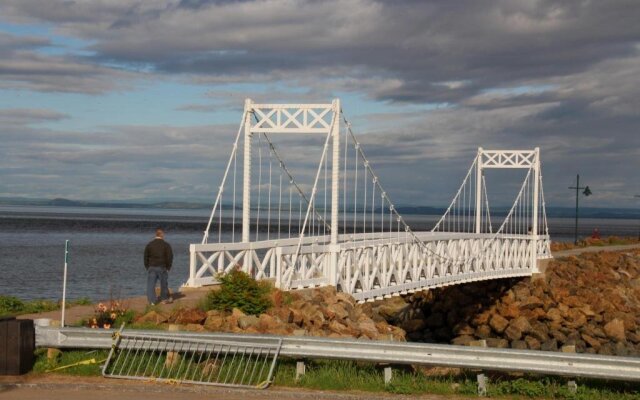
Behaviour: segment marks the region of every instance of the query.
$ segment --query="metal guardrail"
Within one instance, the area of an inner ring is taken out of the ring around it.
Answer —
[[[194,339],[168,335],[163,338],[146,332],[139,334],[121,330],[115,336],[114,343],[102,370],[103,376],[109,378],[132,379],[136,380],[174,382],[263,389],[271,385],[279,351],[282,343],[282,339],[272,338],[271,342],[255,344],[248,341],[243,342],[214,340],[210,338]]]
[[[508,349],[502,349],[416,343],[286,336],[229,334],[221,333],[204,333],[127,330],[129,334],[143,334],[147,337],[162,340],[177,338],[193,340],[217,340],[256,345],[270,343],[275,339],[282,339],[280,357],[297,359],[304,358],[335,359],[386,363],[452,367],[513,372],[536,373],[540,374],[628,381],[640,381],[640,358]],[[107,349],[111,348],[113,330],[100,330],[84,328],[62,328],[36,327],[36,345],[40,347]]]

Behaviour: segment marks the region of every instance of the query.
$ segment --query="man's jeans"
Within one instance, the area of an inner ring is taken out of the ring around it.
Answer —
[[[161,291],[160,292],[160,301],[165,300],[169,298],[168,289],[168,272],[166,268],[162,267],[148,267],[147,288],[147,296],[149,303],[157,303],[157,300],[155,292],[155,287],[158,280],[160,280]]]

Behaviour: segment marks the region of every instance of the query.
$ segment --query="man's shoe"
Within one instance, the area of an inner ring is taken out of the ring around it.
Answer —
[[[170,299],[166,299],[161,302],[163,304],[171,304],[173,302],[172,299],[168,298]]]

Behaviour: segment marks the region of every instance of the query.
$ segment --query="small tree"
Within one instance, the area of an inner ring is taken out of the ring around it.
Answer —
[[[257,315],[262,313],[272,306],[269,296],[272,287],[266,282],[258,282],[247,274],[239,270],[235,270],[227,274],[221,274],[216,277],[220,283],[220,289],[209,293],[205,302],[205,310],[211,310],[230,311],[236,307],[246,314],[253,315]]]

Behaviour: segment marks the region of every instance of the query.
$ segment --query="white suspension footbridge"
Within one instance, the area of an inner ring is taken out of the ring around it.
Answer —
[[[329,104],[256,104],[247,98],[242,118],[202,241],[190,246],[190,273],[186,286],[195,287],[216,283],[216,275],[239,268],[256,278],[274,280],[276,286],[284,290],[331,285],[363,302],[448,285],[490,279],[529,276],[536,272],[538,260],[551,257],[543,191],[539,148],[528,150],[487,150],[480,148],[451,203],[430,231],[413,231],[400,214],[375,173],[343,112],[337,99]],[[526,174],[512,206],[498,225],[492,222],[484,171],[490,169],[522,169]],[[312,146],[313,139],[309,134],[322,138],[319,162],[315,163],[301,153]],[[299,147],[284,151],[272,140],[276,135],[295,136]],[[296,163],[307,167],[296,177],[292,172]]]

